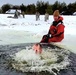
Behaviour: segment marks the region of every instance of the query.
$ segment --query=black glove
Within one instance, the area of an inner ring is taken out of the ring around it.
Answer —
[[[50,34],[45,35],[49,38],[53,36]]]

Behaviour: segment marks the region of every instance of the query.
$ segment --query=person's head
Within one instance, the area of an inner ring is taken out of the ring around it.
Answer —
[[[59,15],[59,10],[55,10],[53,14],[53,17],[56,22],[58,18],[60,14]]]

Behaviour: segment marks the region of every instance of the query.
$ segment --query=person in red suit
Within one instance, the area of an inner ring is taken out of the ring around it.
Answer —
[[[42,41],[41,39],[40,43],[46,43],[57,42],[61,42],[64,38],[64,30],[65,26],[63,24],[63,17],[61,15],[60,17],[59,10],[55,10],[53,14],[54,21],[53,21],[51,26],[50,26],[48,34],[43,36]]]
[[[53,20],[52,24],[49,29],[48,34],[44,35],[42,38],[42,39],[39,44],[35,44],[33,47],[33,48],[36,52],[37,53],[41,53],[42,52],[42,48],[40,44],[41,43],[46,43],[57,42],[61,42],[64,38],[64,30],[65,26],[63,24],[63,17],[61,15],[60,17],[59,10],[55,10],[53,14],[54,22]]]

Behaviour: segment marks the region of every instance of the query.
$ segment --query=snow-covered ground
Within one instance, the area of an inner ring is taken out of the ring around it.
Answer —
[[[35,20],[35,15],[25,15],[25,17],[24,19],[21,15],[18,19],[10,18],[6,18],[9,16],[15,16],[12,14],[0,14],[0,43],[1,45],[10,44],[26,43],[31,43],[40,42],[41,39],[44,34],[48,34],[47,33],[51,24],[53,20],[53,16],[51,14],[48,21],[46,23],[44,20],[44,15],[40,15],[40,20],[38,21]],[[65,37],[63,41],[55,44],[63,46],[69,49],[73,52],[76,53],[76,16],[63,16],[64,20],[65,30]]]

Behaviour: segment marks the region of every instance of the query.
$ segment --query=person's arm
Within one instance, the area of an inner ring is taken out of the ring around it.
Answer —
[[[55,36],[59,36],[64,33],[64,28],[65,26],[61,24],[62,25],[58,26],[57,33],[52,36],[54,37]]]
[[[49,37],[51,37],[57,32],[57,28],[55,26],[51,25],[47,35]]]

